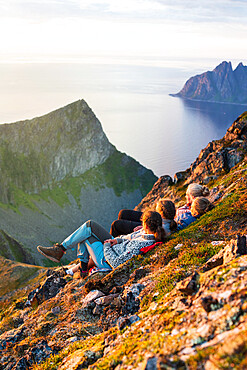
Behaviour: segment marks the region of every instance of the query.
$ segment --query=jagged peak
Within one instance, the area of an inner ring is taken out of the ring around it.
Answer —
[[[235,72],[241,70],[239,71],[243,70],[247,68],[247,66],[244,66],[242,62],[240,62],[234,71]]]
[[[213,71],[218,73],[219,72],[229,70],[227,71],[232,71],[232,66],[231,62],[224,61],[218,65]]]

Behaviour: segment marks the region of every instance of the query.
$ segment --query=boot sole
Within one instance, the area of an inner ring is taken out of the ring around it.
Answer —
[[[54,262],[60,263],[60,260],[59,260],[44,253],[39,247],[38,245],[37,249],[42,255]]]

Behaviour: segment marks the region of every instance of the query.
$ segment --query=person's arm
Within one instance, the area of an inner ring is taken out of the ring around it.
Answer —
[[[107,262],[114,268],[118,267],[121,263],[122,264],[133,257],[140,254],[140,248],[149,244],[151,243],[140,243],[140,241],[136,240],[130,240],[128,244],[128,249],[120,255],[117,255],[113,247],[112,249],[110,243],[105,243],[104,246],[104,255]]]
[[[117,244],[118,243],[116,239],[108,239],[103,242],[105,243],[109,243],[111,246]]]
[[[177,223],[177,230],[179,231],[190,225],[190,224],[195,221],[200,217],[195,217],[191,215],[189,215],[189,216],[185,218],[181,218]]]
[[[110,243],[110,245],[115,245],[122,242],[124,239],[122,238],[116,238],[112,239],[108,239],[103,242],[106,243]]]
[[[178,222],[177,223],[177,230],[179,231],[183,229],[187,226],[187,223],[182,219]]]

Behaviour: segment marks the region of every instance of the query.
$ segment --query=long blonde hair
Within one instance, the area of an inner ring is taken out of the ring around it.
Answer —
[[[200,216],[214,208],[214,206],[207,198],[203,197],[198,197],[194,199],[191,206],[191,212],[192,216],[197,217],[195,216]]]

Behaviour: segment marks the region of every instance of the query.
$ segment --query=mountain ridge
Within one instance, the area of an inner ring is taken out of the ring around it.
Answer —
[[[190,78],[186,82],[181,90],[175,94],[168,94],[174,97],[180,97],[185,99],[212,102],[239,104],[247,105],[247,66],[244,66],[242,62],[239,63],[235,70],[233,70],[231,62],[222,61],[213,71],[208,71]]]

